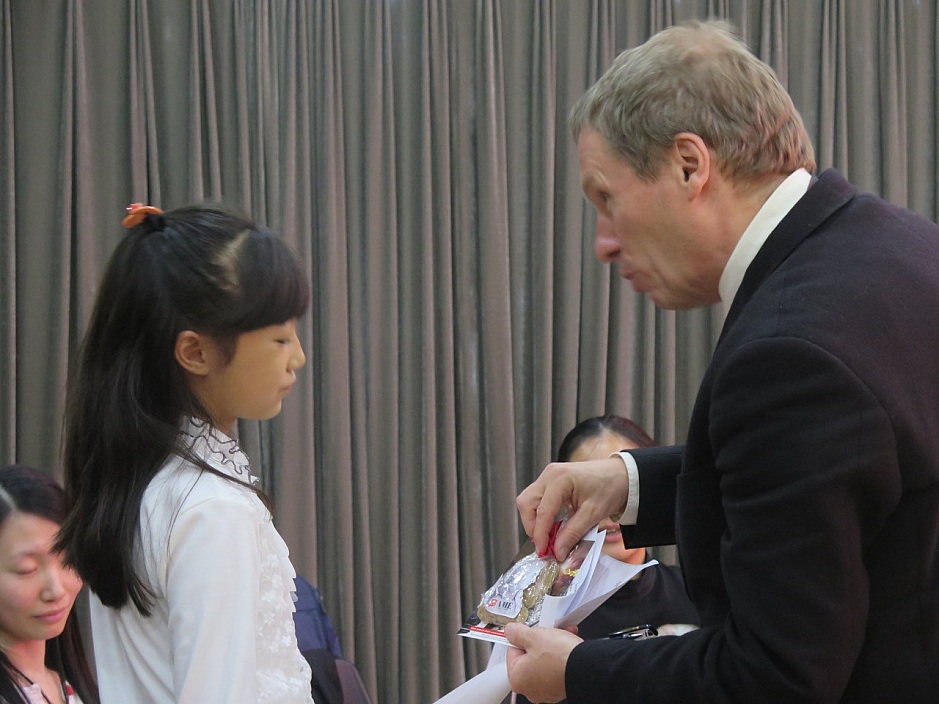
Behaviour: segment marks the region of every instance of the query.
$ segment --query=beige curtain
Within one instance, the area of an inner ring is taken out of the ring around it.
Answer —
[[[378,702],[429,702],[483,668],[488,647],[455,636],[461,621],[515,550],[520,536],[513,498],[551,458],[561,437],[578,419],[606,411],[631,415],[663,442],[681,441],[696,391],[723,319],[720,308],[678,314],[656,310],[592,257],[593,214],[580,195],[575,152],[565,127],[569,106],[620,52],[681,19],[728,17],[789,87],[817,146],[820,168],[835,166],[858,185],[935,219],[938,211],[939,16],[936,0],[696,0],[0,0],[0,458],[58,471],[61,416],[67,365],[86,323],[103,264],[119,237],[123,206],[140,199],[169,208],[208,198],[236,203],[285,236],[307,264],[315,293],[312,310],[301,327],[309,363],[279,419],[240,425],[241,440],[278,504],[277,521],[300,572],[321,588],[345,649]]]
[[[17,408],[16,403],[16,360],[15,349],[17,334],[16,297],[16,274],[17,260],[14,195],[14,169],[15,157],[13,133],[13,73],[10,0],[0,0],[0,257],[0,365],[0,461],[10,461],[15,457]]]

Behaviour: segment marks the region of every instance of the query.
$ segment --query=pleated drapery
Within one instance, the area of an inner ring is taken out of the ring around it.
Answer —
[[[565,122],[572,104],[622,50],[679,21],[712,16],[728,18],[789,88],[816,146],[820,168],[836,167],[857,185],[936,219],[939,208],[936,147],[939,134],[939,15],[936,0],[306,0],[0,0],[0,461],[29,463],[57,473],[66,373],[88,318],[103,265],[122,233],[118,223],[128,202],[147,201],[168,209],[203,199],[236,203],[295,247],[313,283],[313,307],[299,328],[309,361],[277,420],[240,423],[239,438],[277,503],[276,520],[299,571],[321,589],[346,651],[378,703],[429,703],[484,667],[489,647],[455,636],[463,619],[515,551],[521,534],[513,498],[548,463],[562,435],[579,419],[606,411],[633,416],[661,442],[680,441],[724,314],[721,308],[678,313],[657,310],[593,257],[594,214],[580,193],[576,154]]]

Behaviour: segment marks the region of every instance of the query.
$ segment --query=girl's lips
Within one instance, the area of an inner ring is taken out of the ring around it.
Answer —
[[[63,608],[48,612],[37,616],[38,619],[47,623],[55,623],[66,617],[69,611],[68,607],[63,607]]]
[[[620,528],[617,524],[616,526],[610,526],[605,529],[606,530],[605,543],[618,543],[622,542],[621,532]]]

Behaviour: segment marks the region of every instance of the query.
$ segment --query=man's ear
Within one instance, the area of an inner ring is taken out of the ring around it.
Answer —
[[[207,336],[191,330],[182,330],[177,337],[175,348],[175,356],[177,361],[185,371],[198,376],[205,376],[212,369],[214,358],[212,343]]]
[[[688,188],[690,197],[694,197],[702,191],[710,176],[711,154],[702,138],[694,133],[683,132],[676,135],[673,150],[676,168],[680,169],[684,182]]]

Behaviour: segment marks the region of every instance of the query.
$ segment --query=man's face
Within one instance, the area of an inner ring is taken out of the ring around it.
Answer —
[[[637,292],[647,292],[656,305],[669,309],[685,309],[718,301],[717,286],[722,268],[715,269],[713,252],[708,251],[705,238],[695,223],[696,205],[690,193],[678,153],[669,154],[657,178],[651,182],[640,179],[626,162],[610,150],[607,143],[599,133],[589,129],[583,131],[577,141],[582,185],[585,195],[597,210],[595,250],[598,258],[605,263],[615,264]]]

